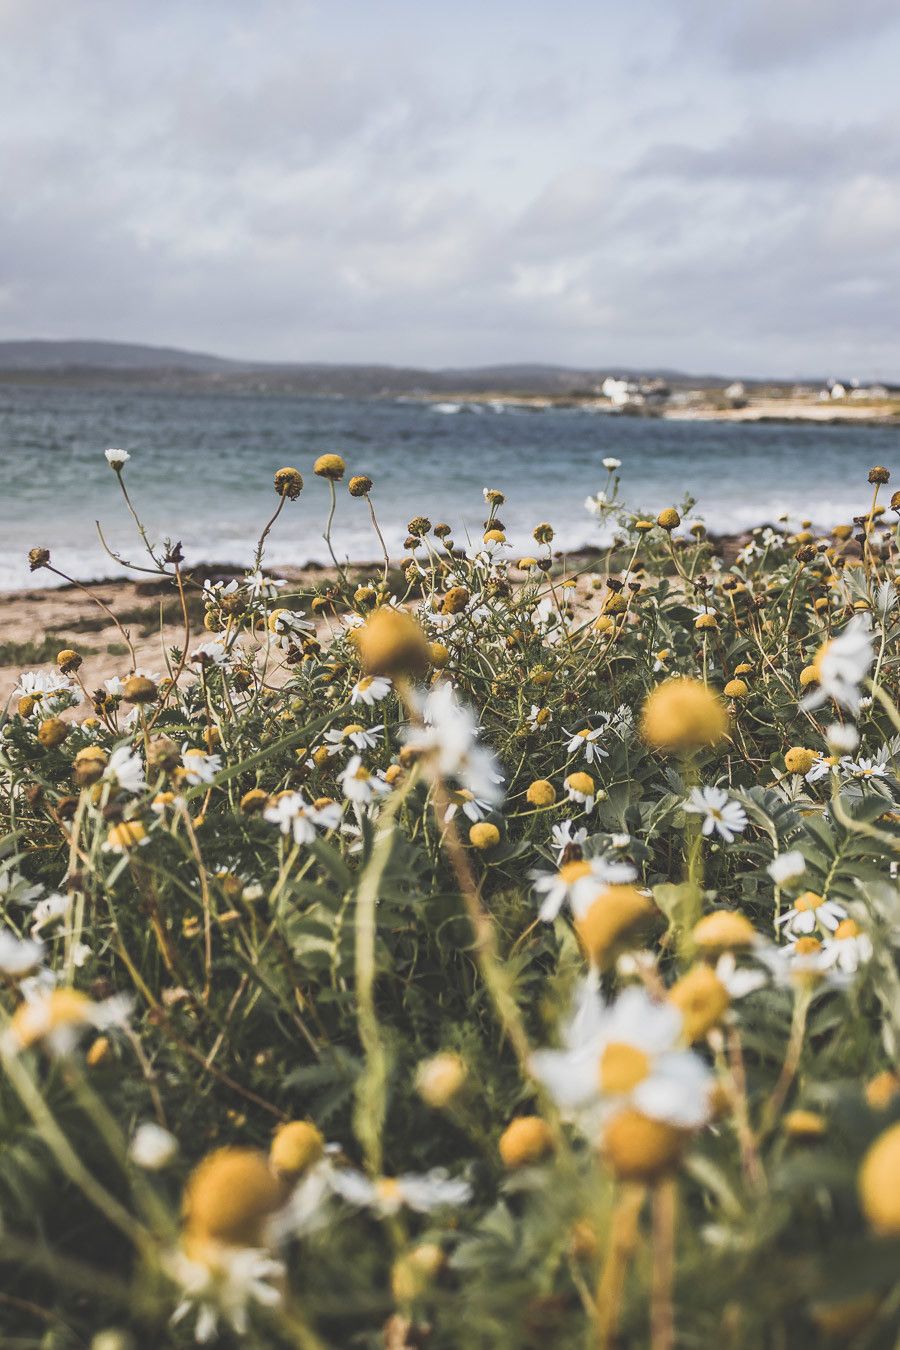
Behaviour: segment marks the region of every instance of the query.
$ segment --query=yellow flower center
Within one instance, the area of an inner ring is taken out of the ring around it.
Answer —
[[[363,724],[351,723],[344,727],[342,734],[345,738],[363,731],[364,729]]]
[[[361,765],[355,772],[354,777],[357,781],[368,781],[370,775],[365,766]]]
[[[811,891],[807,891],[800,896],[797,900],[795,906],[798,912],[808,912],[813,911],[820,907],[824,902],[824,897]]]
[[[820,951],[822,946],[821,942],[816,938],[807,936],[797,940],[794,949],[797,955],[806,956],[814,955]]]
[[[378,1180],[375,1184],[375,1188],[378,1195],[381,1200],[389,1204],[395,1204],[401,1197],[401,1189],[398,1179],[385,1177]]]
[[[599,1073],[599,1083],[601,1091],[608,1093],[619,1094],[630,1092],[649,1075],[651,1066],[648,1056],[638,1048],[625,1042],[610,1042],[604,1049],[600,1060]]]
[[[860,933],[860,929],[857,923],[853,919],[849,918],[840,922],[834,933],[835,940],[849,939],[858,937]]]
[[[591,874],[591,864],[586,860],[577,860],[564,864],[559,870],[559,878],[569,885]]]

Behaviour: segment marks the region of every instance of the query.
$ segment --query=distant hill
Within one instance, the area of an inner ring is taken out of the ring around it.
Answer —
[[[87,340],[27,340],[0,342],[0,370],[47,371],[75,369],[110,370],[185,370],[201,372],[231,369],[237,364],[223,358],[171,348],[134,344]]]
[[[675,385],[725,386],[729,379],[721,376],[690,376],[674,370],[637,370],[614,367],[587,369],[535,363],[507,364],[432,370],[388,365],[250,362],[166,347],[87,340],[30,340],[0,342],[0,379],[50,384],[123,383],[145,386],[183,388],[223,388],[237,391],[340,395],[354,397],[498,392],[562,396],[592,389],[607,375],[660,378]]]

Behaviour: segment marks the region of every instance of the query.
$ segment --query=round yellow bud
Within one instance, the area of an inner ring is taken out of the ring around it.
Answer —
[[[324,1138],[316,1126],[307,1121],[294,1120],[280,1126],[275,1133],[270,1147],[269,1160],[271,1166],[278,1175],[294,1180],[320,1160],[324,1154]]]
[[[723,692],[725,696],[734,699],[741,699],[746,697],[749,691],[748,685],[742,679],[734,678],[726,683]]]
[[[464,610],[470,599],[470,592],[465,586],[455,586],[445,593],[441,605],[441,612],[446,615],[455,615]]]
[[[90,745],[79,750],[75,756],[73,763],[73,776],[78,786],[86,786],[96,782],[103,774],[107,761],[106,752],[98,746]]]
[[[702,952],[712,954],[749,947],[757,941],[758,934],[749,919],[740,912],[721,909],[705,916],[698,921],[692,932],[692,937],[695,944]]]
[[[135,704],[151,703],[157,696],[157,685],[147,677],[132,674],[125,682],[122,692],[122,697],[128,702]]]
[[[41,722],[37,733],[40,744],[49,749],[58,747],[67,737],[71,729],[67,723],[56,717],[51,717]]]
[[[683,1034],[686,1041],[692,1043],[704,1037],[722,1020],[730,1005],[730,997],[727,989],[707,963],[701,963],[694,966],[671,987],[668,997],[669,1001],[682,1012],[683,1020]]]
[[[601,1138],[601,1153],[616,1175],[620,1180],[645,1182],[657,1180],[672,1171],[678,1166],[687,1141],[687,1133],[666,1122],[650,1118],[630,1107],[616,1113],[608,1122]]]
[[[865,1090],[866,1101],[873,1110],[884,1110],[889,1106],[900,1091],[900,1077],[894,1070],[884,1070],[871,1079],[866,1085]]]
[[[666,531],[672,531],[680,524],[681,518],[677,510],[673,506],[662,510],[657,517],[657,524]]]
[[[303,488],[303,479],[299,470],[294,467],[283,467],[274,474],[274,487],[277,494],[282,497],[286,497],[290,500],[296,500]]]
[[[20,1003],[9,1024],[10,1033],[16,1045],[23,1049],[28,1049],[53,1032],[65,1029],[85,1026],[89,1022],[93,1004],[87,996],[70,987],[58,987],[42,999]]]
[[[805,688],[809,685],[818,681],[818,668],[814,665],[805,666],[800,672],[799,681],[801,688]]]
[[[267,806],[269,799],[268,794],[260,788],[253,788],[244,793],[240,800],[240,810],[245,814],[256,814],[262,812]]]
[[[642,734],[648,743],[663,750],[685,753],[718,743],[727,735],[729,722],[727,712],[718,695],[701,682],[685,677],[674,677],[657,686],[649,695],[644,705],[642,717]]]
[[[107,833],[106,846],[114,851],[121,852],[137,846],[146,838],[146,830],[142,823],[136,819],[131,821],[123,821],[111,827]]]
[[[111,1046],[109,1038],[105,1036],[99,1036],[92,1042],[85,1055],[85,1061],[88,1066],[92,1068],[99,1066],[109,1055]]]
[[[696,617],[694,621],[694,629],[701,631],[710,631],[718,629],[718,619],[713,613],[704,612]]]
[[[263,1245],[263,1233],[266,1221],[279,1205],[282,1198],[282,1188],[263,1153],[253,1149],[224,1146],[205,1157],[188,1177],[183,1198],[183,1211],[186,1227],[192,1236],[242,1247]]]
[[[881,1235],[895,1237],[900,1235],[900,1123],[895,1123],[877,1138],[864,1157],[859,1173],[858,1186],[862,1210],[871,1227]]]
[[[601,968],[606,968],[626,945],[644,931],[655,916],[655,909],[651,901],[630,885],[612,885],[605,888],[583,915],[576,919],[575,928],[586,954],[591,962]]]
[[[805,1139],[819,1138],[825,1135],[827,1128],[827,1122],[821,1114],[807,1109],[797,1108],[786,1113],[782,1121],[783,1130],[790,1138]]]
[[[793,746],[785,754],[785,764],[789,773],[804,775],[810,771],[818,757],[815,751],[801,746]]]
[[[536,1163],[548,1155],[553,1149],[553,1134],[547,1122],[537,1115],[516,1117],[507,1127],[499,1139],[499,1151],[502,1162],[507,1168],[513,1169]]]
[[[444,1251],[436,1243],[422,1243],[398,1259],[393,1266],[391,1276],[391,1286],[394,1299],[399,1305],[408,1304],[413,1302],[424,1294],[428,1286],[439,1273],[445,1261]]]
[[[469,840],[472,846],[480,851],[485,851],[494,848],[500,841],[500,832],[497,826],[490,822],[479,821],[473,824],[469,830]]]
[[[447,647],[441,642],[433,642],[429,644],[431,665],[436,669],[444,669],[450,661],[450,653]]]
[[[339,481],[343,476],[346,469],[345,461],[339,454],[327,453],[317,458],[314,465],[314,473],[318,476],[334,481]]]
[[[57,666],[62,673],[67,674],[73,673],[79,669],[83,662],[83,658],[73,649],[63,649],[56,655],[56,662]]]
[[[539,779],[533,781],[529,786],[526,793],[526,798],[529,803],[537,807],[548,807],[556,801],[556,790],[548,780]]]
[[[420,626],[408,612],[383,605],[372,613],[361,628],[355,630],[357,648],[366,673],[396,676],[400,674],[415,676],[424,674],[430,663],[431,655],[429,645]]]
[[[363,497],[368,495],[372,488],[373,484],[371,479],[365,475],[356,475],[351,477],[348,483],[348,490],[351,495],[355,497]]]

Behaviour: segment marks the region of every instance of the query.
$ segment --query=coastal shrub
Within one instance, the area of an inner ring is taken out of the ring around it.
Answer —
[[[859,511],[823,532],[802,520],[761,527],[725,555],[685,501],[653,516],[623,504],[618,460],[605,460],[606,486],[586,503],[603,527],[603,550],[577,567],[554,553],[552,524],[537,522],[529,555],[513,554],[502,523],[503,491],[486,487],[483,537],[460,549],[449,525],[415,517],[402,564],[360,570],[335,555],[331,533],[337,511],[368,512],[378,545],[377,486],[332,454],[276,474],[272,510],[247,573],[224,580],[190,570],[176,541],[152,542],[127,495],[164,609],[184,630],[153,669],[138,669],[127,620],[119,619],[118,668],[96,688],[84,682],[77,640],[19,679],[0,728],[0,1247],[2,1344],[104,1349],[193,1344],[328,1347],[894,1346],[900,1325],[900,890],[898,502],[877,465]],[[302,491],[326,492],[332,568],[300,590],[265,571],[265,543]],[[65,582],[40,539],[30,565]],[[125,492],[128,454],[106,454]]]

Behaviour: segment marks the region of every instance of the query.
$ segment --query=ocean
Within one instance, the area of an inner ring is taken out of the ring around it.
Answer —
[[[692,519],[703,519],[711,531],[732,532],[773,520],[782,510],[825,527],[865,510],[871,498],[865,475],[874,463],[896,468],[900,429],[884,427],[670,421],[615,416],[576,409],[534,411],[405,400],[4,386],[0,388],[0,589],[47,585],[47,573],[29,573],[26,553],[34,546],[50,547],[56,566],[85,580],[121,573],[99,544],[96,519],[114,551],[141,562],[136,536],[104,453],[109,446],[127,449],[133,458],[126,468],[128,486],[152,537],[181,539],[187,561],[244,564],[275,503],[271,475],[282,465],[297,465],[307,482],[298,502],[288,503],[267,544],[266,561],[276,567],[329,559],[322,534],[328,507],[328,485],[311,474],[315,456],[336,450],[346,459],[349,473],[367,473],[374,481],[373,499],[391,554],[402,554],[407,522],[415,514],[450,523],[458,544],[478,539],[485,514],[482,488],[499,487],[508,497],[501,513],[510,541],[520,550],[530,547],[530,531],[541,520],[555,525],[557,547],[571,550],[601,541],[598,524],[584,507],[585,496],[607,486],[604,456],[622,460],[620,499],[645,514],[696,496]],[[380,555],[364,501],[353,500],[340,484],[333,540],[339,557],[362,562]]]

